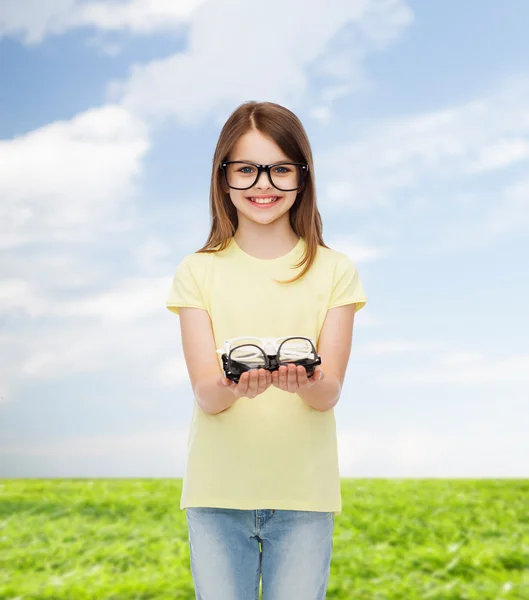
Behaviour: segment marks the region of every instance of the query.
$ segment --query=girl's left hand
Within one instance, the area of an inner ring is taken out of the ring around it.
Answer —
[[[305,367],[289,364],[288,367],[284,365],[280,366],[278,370],[272,372],[272,385],[280,389],[293,393],[297,393],[310,388],[318,381],[324,379],[324,372],[317,366],[312,377],[308,379]]]

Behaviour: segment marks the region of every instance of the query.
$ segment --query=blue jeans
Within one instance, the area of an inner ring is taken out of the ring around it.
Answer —
[[[334,512],[268,509],[247,510],[207,507],[187,507],[186,514],[189,536],[191,568],[197,600],[258,600],[261,575],[263,600],[324,600],[329,576],[333,540]]]

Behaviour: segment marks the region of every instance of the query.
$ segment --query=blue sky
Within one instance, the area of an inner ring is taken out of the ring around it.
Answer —
[[[164,307],[171,278],[181,258],[202,245],[209,229],[208,190],[212,156],[222,124],[236,106],[249,99],[283,103],[300,117],[309,135],[315,159],[317,191],[327,245],[348,253],[356,262],[369,302],[356,318],[352,352],[342,396],[336,410],[341,475],[345,477],[528,477],[529,441],[528,267],[529,245],[529,41],[524,26],[529,21],[529,5],[471,1],[434,3],[391,0],[313,0],[310,11],[297,1],[251,6],[238,0],[194,0],[173,4],[157,0],[106,2],[55,0],[22,3],[4,0],[0,14],[0,477],[182,477],[193,401],[182,352],[178,319]]]

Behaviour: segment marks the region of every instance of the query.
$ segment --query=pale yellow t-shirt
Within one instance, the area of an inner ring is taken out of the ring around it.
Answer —
[[[271,386],[256,398],[240,398],[228,409],[215,415],[204,413],[195,400],[187,447],[188,454],[180,507],[216,507],[240,509],[279,509],[341,512],[342,508],[334,409],[322,412],[310,407],[298,395]],[[302,237],[290,252],[276,259],[258,259],[244,252],[232,238],[226,250],[213,253],[196,253],[185,256],[176,269],[166,302],[167,308],[178,315],[178,307],[194,307],[205,309],[210,315],[217,348],[222,348],[225,340],[240,336],[278,337],[291,335],[311,338],[316,344],[328,309],[356,302],[356,313],[366,304],[366,297],[355,264],[346,254],[319,246],[317,256],[310,270],[302,279],[290,284],[277,284],[272,279],[286,280],[298,272],[290,268],[303,254],[306,242]],[[223,367],[218,353],[219,373]]]

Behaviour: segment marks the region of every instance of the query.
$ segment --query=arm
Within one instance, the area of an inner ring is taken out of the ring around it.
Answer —
[[[263,369],[255,370],[249,374],[245,373],[241,376],[238,386],[226,379],[221,371],[217,356],[214,336],[208,311],[199,308],[181,307],[179,311],[181,332],[184,355],[193,391],[198,404],[205,413],[215,415],[231,407],[238,398],[245,396],[252,398],[261,393],[271,384],[271,375]]]
[[[316,381],[312,387],[300,390],[299,394],[305,402],[317,410],[324,411],[329,410],[337,404],[340,396],[351,350],[354,320],[356,306],[354,303],[332,308],[328,311],[318,341],[318,354],[321,356],[325,377]]]
[[[215,414],[229,408],[236,400],[235,396],[226,388],[222,388],[216,383],[221,373],[217,357],[215,343],[209,315],[207,311],[199,308],[181,307],[179,311],[183,350],[189,376],[194,394],[201,409],[208,414]]]

